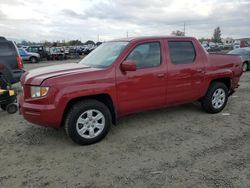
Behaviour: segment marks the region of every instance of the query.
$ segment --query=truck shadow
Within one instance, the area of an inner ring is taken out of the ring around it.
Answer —
[[[154,123],[154,125],[157,129],[158,122],[164,122],[166,123],[174,121],[179,118],[184,116],[187,118],[191,116],[202,116],[206,114],[201,108],[199,103],[194,103],[172,107],[162,109],[152,110],[134,114],[128,115],[124,117],[120,118],[116,126],[112,126],[110,133],[108,136],[108,141],[105,137],[104,141],[106,140],[107,142],[118,139],[115,135],[119,136],[125,129],[139,129],[144,126],[148,126]],[[17,143],[21,143],[25,145],[33,145],[38,146],[46,144],[56,144],[71,145],[69,146],[75,145],[68,137],[65,132],[63,127],[56,129],[49,128],[37,126],[30,124],[29,127],[22,131],[16,131],[13,141],[9,140],[8,142]],[[147,125],[146,125],[142,122],[147,122]],[[103,141],[99,142],[102,143]]]

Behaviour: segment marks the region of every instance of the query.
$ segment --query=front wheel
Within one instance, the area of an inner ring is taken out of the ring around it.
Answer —
[[[95,143],[103,139],[107,134],[112,124],[110,111],[106,105],[96,100],[86,100],[79,102],[72,106],[72,108],[70,109],[65,121],[65,130],[69,137],[76,143],[80,145],[87,145]]]
[[[215,82],[211,84],[205,96],[201,101],[202,106],[204,109],[206,111],[210,113],[217,113],[222,111],[226,105],[227,104],[228,96],[228,89],[225,84],[224,84],[220,82]]]

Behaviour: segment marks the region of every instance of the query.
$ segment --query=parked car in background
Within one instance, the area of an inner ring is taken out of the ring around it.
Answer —
[[[18,48],[19,53],[23,61],[28,61],[32,63],[35,63],[39,62],[40,58],[40,54],[38,53],[31,52],[27,52],[26,50],[22,48]]]
[[[242,64],[243,70],[244,72],[250,69],[250,47],[244,47],[246,48],[241,48],[235,49],[227,53],[229,54],[240,55],[242,57],[243,65]]]
[[[67,133],[72,140],[79,144],[91,144],[100,141],[108,132],[112,123],[116,123],[117,118],[129,114],[147,110],[188,103],[196,101],[200,101],[204,110],[210,113],[217,113],[223,110],[227,103],[228,98],[235,90],[239,85],[239,81],[242,74],[242,65],[241,58],[238,56],[215,54],[210,54],[206,52],[195,38],[183,37],[143,37],[139,38],[129,38],[105,42],[87,56],[78,64],[69,64],[46,67],[29,71],[21,78],[21,84],[24,89],[20,99],[20,110],[25,119],[36,124],[49,127],[58,128],[63,125]]]
[[[210,48],[208,44],[207,43],[203,43],[202,46],[206,51],[210,51]]]
[[[247,41],[245,40],[240,40],[240,48],[248,47],[249,45]]]
[[[65,57],[64,49],[61,47],[52,47],[50,48],[49,49],[48,60],[63,60]]]
[[[48,58],[48,54],[44,46],[39,45],[36,45],[32,46],[28,46],[30,47],[26,48],[27,52],[39,53],[37,54],[39,54],[41,59],[45,59],[43,58],[47,59]]]
[[[17,48],[14,42],[6,40],[4,37],[0,37],[0,65],[1,63],[4,67],[3,73],[6,78],[11,84],[16,83],[20,81],[20,78],[24,72],[23,67],[22,60],[20,56]]]
[[[233,49],[237,49],[240,48],[240,43],[239,42],[235,42],[233,46]]]

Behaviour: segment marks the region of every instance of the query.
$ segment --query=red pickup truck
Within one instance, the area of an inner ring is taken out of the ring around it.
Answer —
[[[204,110],[210,113],[219,113],[225,106],[229,97],[239,85],[240,76],[242,75],[242,59],[238,56],[210,54],[206,52],[195,38],[183,37],[143,37],[139,38],[129,38],[105,42],[77,64],[69,64],[52,66],[36,69],[25,73],[22,77],[21,82],[23,89],[23,93],[20,98],[20,110],[25,119],[35,124],[56,128],[64,125],[66,132],[73,141],[79,144],[91,144],[103,139],[110,129],[111,124],[116,124],[117,118],[125,115],[142,111],[198,101],[200,101]]]

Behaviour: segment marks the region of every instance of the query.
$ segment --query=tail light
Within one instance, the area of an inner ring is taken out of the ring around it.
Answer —
[[[23,67],[22,60],[20,56],[17,56],[16,61],[17,59],[17,65],[18,69],[23,69]]]

